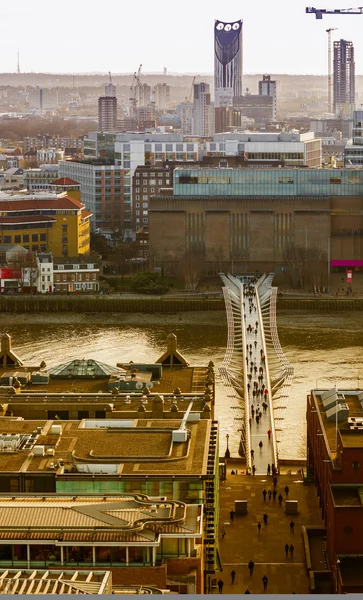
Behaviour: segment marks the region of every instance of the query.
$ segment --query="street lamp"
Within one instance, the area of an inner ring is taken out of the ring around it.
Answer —
[[[230,437],[228,433],[226,435],[226,446],[225,457],[226,459],[230,458],[230,454],[228,442],[229,442],[229,437]]]

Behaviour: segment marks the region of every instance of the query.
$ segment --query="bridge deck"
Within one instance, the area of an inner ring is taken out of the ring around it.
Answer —
[[[253,398],[253,389],[255,381],[259,389],[264,384],[266,389],[270,392],[270,384],[268,380],[268,370],[267,357],[265,353],[263,331],[263,324],[257,304],[259,299],[255,295],[252,297],[253,307],[251,313],[249,309],[249,302],[246,296],[244,300],[246,317],[244,322],[246,346],[252,347],[252,357],[247,351],[247,347],[244,350],[244,358],[245,362],[244,367],[246,374],[250,373],[251,360],[257,367],[257,375],[253,369],[252,379],[250,383],[251,387],[248,392],[247,385],[245,391],[248,398],[248,404],[249,408],[246,428],[251,418],[250,435],[250,447],[254,452],[254,459],[250,462],[256,466],[256,475],[263,475],[267,473],[267,468],[268,464],[272,465],[275,461],[274,454],[274,446],[273,439],[274,433],[272,409],[270,401],[270,393],[264,398],[269,407],[264,411],[262,405],[264,399],[261,395],[257,398]],[[258,378],[260,366],[263,368],[263,380],[259,383]],[[258,408],[262,413],[262,417],[257,424],[256,420],[256,415]],[[252,404],[255,408],[255,417],[252,419],[251,408]],[[265,357],[265,362],[261,362],[261,349]],[[250,324],[254,330],[249,334],[247,329]],[[269,429],[271,432],[271,438],[269,441],[268,434]],[[259,448],[259,441],[262,441],[262,449]],[[255,332],[256,328],[255,326],[256,322],[258,323],[256,336]],[[258,293],[255,286],[252,286],[254,290]],[[249,361],[247,365],[246,356]]]

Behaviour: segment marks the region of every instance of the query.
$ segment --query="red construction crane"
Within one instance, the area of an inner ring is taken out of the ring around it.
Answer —
[[[354,8],[334,9],[319,9],[312,7],[306,7],[306,13],[311,13],[315,14],[316,19],[322,19],[324,15],[343,15],[347,14],[354,15],[363,14],[363,7]]]

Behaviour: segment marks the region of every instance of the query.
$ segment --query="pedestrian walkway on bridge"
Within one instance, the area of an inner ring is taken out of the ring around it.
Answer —
[[[225,358],[220,368],[221,373],[227,383],[235,388],[243,400],[242,412],[241,453],[246,459],[247,472],[258,475],[274,474],[278,469],[277,444],[275,426],[275,418],[281,418],[281,406],[286,403],[286,391],[284,387],[288,373],[290,376],[292,369],[284,355],[278,340],[276,325],[276,305],[277,289],[271,286],[272,276],[259,278],[226,276],[221,274],[224,285],[223,291],[225,300],[228,326],[228,338]],[[277,376],[271,382],[269,367],[270,356],[273,362]],[[273,395],[280,387],[279,405],[273,406]],[[264,334],[267,325],[268,337]]]

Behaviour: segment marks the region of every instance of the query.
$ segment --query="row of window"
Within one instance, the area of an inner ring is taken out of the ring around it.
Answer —
[[[21,235],[13,235],[15,236],[8,235],[0,236],[0,243],[8,244],[15,243],[13,244],[29,243],[30,241],[30,236],[32,242],[45,241],[46,241],[47,238],[45,233],[43,234],[32,234],[31,236],[27,234]]]

